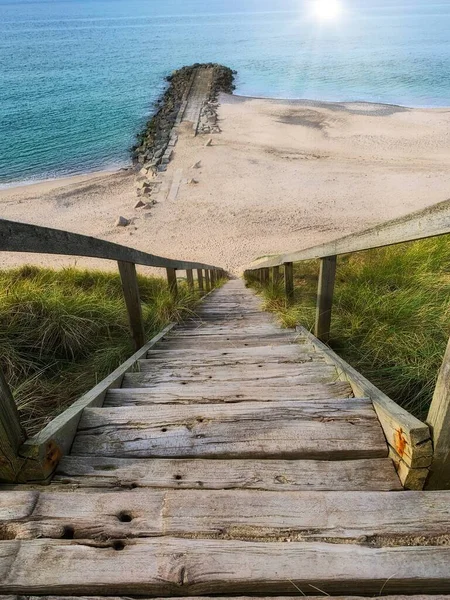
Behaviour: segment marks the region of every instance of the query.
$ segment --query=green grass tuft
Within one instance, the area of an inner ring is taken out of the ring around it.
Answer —
[[[84,271],[71,268],[58,271],[26,266],[21,268],[0,272],[0,365],[12,389],[28,434],[34,433],[128,358],[134,351],[130,337],[126,312],[119,275],[98,271]],[[185,283],[179,282],[179,295],[174,301],[165,281],[159,278],[138,276],[147,340],[170,322],[182,320],[192,315],[199,297],[199,293],[190,291]]]
[[[420,418],[424,418],[430,404],[438,371],[441,364],[450,331],[450,240],[448,236],[362,252],[338,258],[338,264],[333,308],[330,345],[335,351],[393,399]],[[300,324],[312,330],[314,324],[318,269],[318,260],[295,264],[294,272],[295,286],[295,298],[289,307],[285,305],[282,284],[264,289],[255,281],[249,283],[259,289],[263,295],[266,309],[276,313],[284,326],[291,327]]]

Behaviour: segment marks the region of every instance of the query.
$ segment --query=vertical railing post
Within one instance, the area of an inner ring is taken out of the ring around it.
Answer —
[[[439,372],[433,397],[426,421],[431,429],[434,449],[432,462],[428,481],[426,485],[426,489],[450,489],[450,342],[449,340],[442,364]]]
[[[129,325],[136,350],[140,348],[145,344],[145,336],[141,304],[138,284],[135,264],[123,261],[118,261],[118,266],[121,279],[123,292],[128,315]]]
[[[25,438],[24,432],[21,426],[18,411],[14,399],[1,369],[0,370],[0,481],[5,482],[15,482],[20,471],[24,461],[18,457],[18,451]]]
[[[272,268],[272,283],[274,286],[278,284],[280,280],[280,267],[278,266],[276,266]]]
[[[327,343],[330,337],[331,317],[335,281],[336,269],[336,256],[331,256],[320,259],[320,266],[317,295],[315,329],[315,336],[322,341]]]
[[[266,287],[269,283],[270,272],[269,268],[264,268],[262,269],[261,270],[261,274],[262,284]]]
[[[205,269],[205,284],[206,292],[209,292],[211,289],[210,275],[210,271],[207,269]]]
[[[204,290],[204,285],[203,274],[202,269],[197,269],[197,280],[199,289],[202,293]]]
[[[168,286],[170,291],[173,296],[173,297],[177,297],[178,293],[177,281],[176,270],[175,268],[166,268]]]
[[[284,277],[285,289],[286,303],[289,304],[294,298],[294,290],[293,267],[293,262],[288,262],[284,264]]]
[[[210,282],[212,290],[215,287],[216,283],[216,271],[215,269],[211,269],[210,272]]]
[[[187,283],[190,290],[193,291],[194,287],[193,269],[187,269],[186,271]]]

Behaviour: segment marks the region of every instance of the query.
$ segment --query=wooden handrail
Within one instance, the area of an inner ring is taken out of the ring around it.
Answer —
[[[265,259],[256,260],[246,270],[257,270],[264,268],[279,266],[287,263],[328,257],[402,243],[441,235],[450,233],[450,199],[427,208],[396,219],[391,220],[369,229],[340,238],[324,244],[311,247],[291,253],[278,255]]]
[[[145,266],[168,268],[179,270],[194,269],[219,269],[219,267],[203,263],[177,260],[154,255],[114,243],[92,237],[51,228],[38,226],[30,224],[0,219],[0,251],[79,256],[127,262]]]

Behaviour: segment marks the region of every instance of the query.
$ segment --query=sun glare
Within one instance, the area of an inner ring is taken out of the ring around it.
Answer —
[[[322,20],[330,20],[338,18],[342,11],[342,6],[339,0],[313,0],[313,13],[316,18]]]

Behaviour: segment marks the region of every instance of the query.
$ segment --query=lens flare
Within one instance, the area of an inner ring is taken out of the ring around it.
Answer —
[[[339,0],[313,0],[313,13],[316,18],[322,20],[332,20],[338,18],[342,11],[342,6]]]

